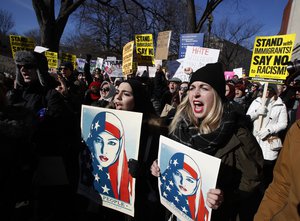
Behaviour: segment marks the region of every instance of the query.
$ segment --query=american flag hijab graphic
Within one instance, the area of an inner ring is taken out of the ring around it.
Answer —
[[[208,220],[208,211],[205,204],[201,188],[201,176],[199,168],[193,159],[189,156],[185,154],[181,153],[176,153],[169,159],[169,165],[160,177],[161,184],[160,187],[162,196],[180,211],[191,219],[199,221],[204,221]]]
[[[127,159],[125,149],[125,142],[124,129],[121,121],[115,114],[108,112],[99,112],[94,118],[90,127],[90,132],[86,142],[91,152],[94,180],[93,182],[95,190],[100,194],[108,196],[129,203],[132,195],[132,178],[129,173]]]

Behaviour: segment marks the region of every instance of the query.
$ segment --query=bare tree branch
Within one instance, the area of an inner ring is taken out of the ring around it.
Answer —
[[[213,11],[223,0],[207,0],[206,8],[205,9],[196,27],[195,31],[196,33],[200,32],[201,29],[203,25],[208,17]]]

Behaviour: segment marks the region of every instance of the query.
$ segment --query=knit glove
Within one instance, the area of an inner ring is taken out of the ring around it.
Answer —
[[[262,140],[266,139],[268,135],[270,135],[271,132],[270,129],[263,128],[265,129],[260,130],[257,134],[258,137]]]

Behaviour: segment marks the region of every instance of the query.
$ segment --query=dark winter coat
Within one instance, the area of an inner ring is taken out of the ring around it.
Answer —
[[[209,154],[221,159],[221,164],[217,184],[217,188],[221,189],[224,193],[224,201],[221,206],[221,207],[213,211],[211,220],[220,220],[224,221],[229,220],[235,220],[238,213],[241,220],[252,220],[255,212],[258,206],[259,200],[257,197],[258,188],[262,180],[263,156],[260,148],[255,138],[246,126],[240,124],[245,116],[237,116],[236,120],[232,124],[230,130],[221,131],[225,140],[221,141],[219,145],[217,144],[213,151],[209,150],[209,146],[205,147],[200,147],[195,144],[197,141],[192,144],[192,139],[187,142],[189,136],[195,132],[186,133],[185,131],[189,131],[189,126],[182,121],[178,127],[182,131],[179,137],[171,134],[171,138],[181,143],[185,142],[190,147],[198,150],[202,148],[204,150]],[[196,133],[194,138],[198,136]]]

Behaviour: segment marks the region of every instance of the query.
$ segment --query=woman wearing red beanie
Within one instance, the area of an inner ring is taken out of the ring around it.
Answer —
[[[97,81],[92,81],[94,82],[91,82],[89,86],[87,91],[86,92],[84,100],[84,104],[88,105],[92,105],[91,104],[98,101],[100,97],[100,89],[101,83]]]

